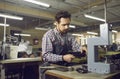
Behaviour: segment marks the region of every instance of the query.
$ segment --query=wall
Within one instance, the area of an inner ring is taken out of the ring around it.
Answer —
[[[120,33],[119,31],[116,35],[116,39],[117,43],[119,43],[120,45]]]

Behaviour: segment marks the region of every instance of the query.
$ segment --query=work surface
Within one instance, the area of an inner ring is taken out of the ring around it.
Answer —
[[[39,57],[35,57],[37,58],[22,58],[12,59],[0,60],[0,64],[15,63],[28,62],[39,61],[41,61],[41,58]]]
[[[39,77],[39,66],[42,62],[40,57],[36,57],[38,58],[22,58],[12,59],[0,60],[0,79],[9,79],[10,76],[10,79],[38,79]],[[17,75],[19,76],[15,77],[17,73]]]
[[[90,73],[78,73],[76,70],[63,72],[64,71],[52,70],[48,70],[46,73],[46,74],[57,77],[61,79],[61,78],[64,79],[113,79],[113,76],[120,74],[120,72],[113,73],[109,74],[104,74],[92,73],[88,72]],[[72,66],[75,68],[80,67],[78,66]]]

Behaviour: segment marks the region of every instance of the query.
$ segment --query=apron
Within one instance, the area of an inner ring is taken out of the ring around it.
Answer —
[[[65,54],[68,54],[68,51],[70,51],[72,47],[71,47],[71,44],[69,43],[68,38],[66,36],[64,40],[64,44],[63,45],[59,38],[56,35],[53,35],[56,36],[55,38],[57,38],[57,39],[55,39],[55,42],[53,42],[53,48],[54,48],[53,51],[53,53],[58,55],[65,55]],[[62,65],[62,66],[70,66],[72,64],[65,61],[58,61],[59,62],[53,63],[53,64]],[[55,34],[55,33],[52,33]],[[54,32],[54,31],[53,31]]]

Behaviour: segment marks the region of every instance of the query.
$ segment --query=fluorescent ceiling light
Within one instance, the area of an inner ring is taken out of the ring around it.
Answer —
[[[70,28],[75,28],[77,27],[73,25],[69,25]]]
[[[6,18],[19,20],[23,20],[23,17],[21,17],[10,15],[0,13],[0,17],[2,17]]]
[[[15,33],[14,35],[20,36],[18,35],[23,36],[32,36],[29,34],[23,34]]]
[[[74,34],[74,33],[71,35],[78,36],[83,36],[83,34]]]
[[[119,31],[113,30],[112,31],[113,33],[117,33]]]
[[[87,32],[88,34],[97,35],[98,35],[98,33],[92,32]]]
[[[9,26],[11,25],[7,24],[0,23],[0,26]]]
[[[46,28],[45,28],[35,27],[36,30],[50,30]]]
[[[86,14],[83,15],[87,18],[88,18],[100,21],[105,22],[105,19],[100,18],[93,16]]]
[[[31,3],[33,3],[39,5],[46,7],[50,7],[50,5],[39,1],[33,0],[23,0]]]

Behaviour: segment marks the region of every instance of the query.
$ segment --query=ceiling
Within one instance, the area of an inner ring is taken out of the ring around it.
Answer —
[[[0,0],[0,13],[4,13],[23,17],[25,18],[21,21],[7,19],[7,23],[10,24],[11,27],[18,27],[22,29],[29,29],[37,27],[46,28],[52,28],[53,26],[54,16],[56,13],[57,12],[61,10],[65,10],[69,11],[72,15],[72,20],[71,24],[75,25],[76,27],[76,29],[72,29],[71,32],[81,32],[91,30],[98,30],[100,24],[105,23],[100,21],[94,20],[84,17],[84,14],[89,14],[97,17],[104,18],[104,12],[105,12],[104,8],[105,0],[36,0],[39,1],[50,4],[50,6],[51,7],[47,8],[37,5],[27,2],[26,2],[23,0]],[[106,0],[107,5],[106,10],[107,8],[106,15],[107,15],[106,18],[108,23],[112,24],[114,30],[120,31],[120,0]],[[0,23],[5,21],[3,19],[3,18],[0,17]]]

